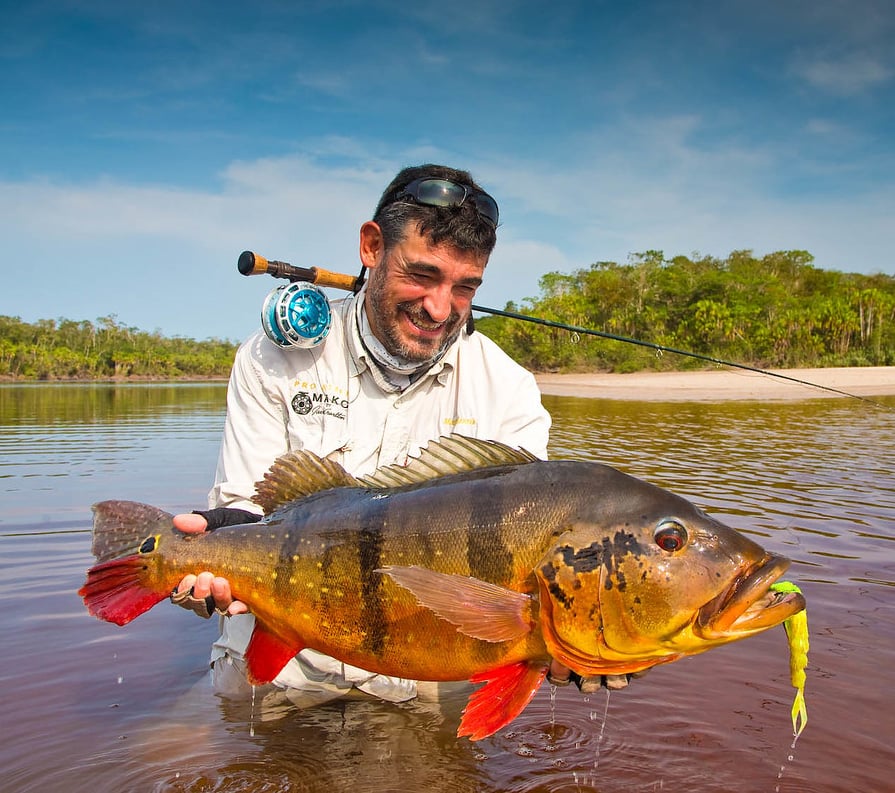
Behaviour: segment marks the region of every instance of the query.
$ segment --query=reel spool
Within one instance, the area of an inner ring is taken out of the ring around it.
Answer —
[[[295,282],[278,287],[269,293],[262,306],[261,321],[264,332],[271,341],[283,348],[294,347],[309,349],[322,343],[330,330],[332,315],[328,299],[318,287],[306,282]]]

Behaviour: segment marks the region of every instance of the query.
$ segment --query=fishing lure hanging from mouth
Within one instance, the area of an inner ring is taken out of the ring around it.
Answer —
[[[791,712],[794,735],[797,739],[807,724],[807,712],[804,694],[804,690],[806,679],[805,671],[809,646],[807,613],[805,609],[784,620],[783,624],[788,639],[790,651],[790,674],[791,684],[797,689]],[[782,593],[801,593],[800,589],[796,585],[786,581],[779,581],[770,587],[771,591]]]

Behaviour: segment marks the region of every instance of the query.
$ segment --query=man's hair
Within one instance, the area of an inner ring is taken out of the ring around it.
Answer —
[[[425,164],[402,169],[385,190],[377,206],[373,219],[381,228],[386,252],[403,240],[407,229],[413,227],[433,245],[447,244],[459,250],[471,252],[488,257],[496,244],[496,231],[494,225],[479,214],[473,201],[467,199],[461,206],[439,207],[417,203],[410,199],[395,200],[398,194],[415,179],[426,178],[445,179],[475,190],[482,190],[468,172],[434,164]]]

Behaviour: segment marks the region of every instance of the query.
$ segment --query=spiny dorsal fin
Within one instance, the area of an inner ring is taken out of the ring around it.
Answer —
[[[314,493],[337,487],[353,487],[362,486],[361,482],[346,472],[342,466],[331,460],[321,458],[308,450],[289,453],[278,458],[261,481],[256,482],[256,493],[251,500],[261,506],[266,514],[292,501],[309,496]]]
[[[487,441],[454,434],[429,443],[417,457],[410,458],[407,465],[392,465],[381,468],[360,481],[365,485],[378,488],[387,488],[424,482],[443,476],[494,466],[527,463],[538,460],[536,456],[522,449],[515,449],[498,441]]]

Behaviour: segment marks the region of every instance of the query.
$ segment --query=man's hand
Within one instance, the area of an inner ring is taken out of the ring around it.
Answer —
[[[204,618],[208,618],[214,610],[229,616],[248,612],[248,607],[242,602],[233,600],[229,582],[226,578],[216,576],[205,570],[197,575],[188,575],[183,578],[172,595],[172,601]],[[207,530],[207,521],[201,514],[177,514],[173,519],[174,527],[185,533],[201,533]]]
[[[612,690],[624,689],[632,679],[644,676],[648,670],[631,674],[601,675],[582,677],[557,661],[553,660],[550,667],[547,678],[550,683],[557,686],[564,686],[574,682],[582,693],[587,695],[595,693],[602,687]]]

